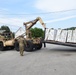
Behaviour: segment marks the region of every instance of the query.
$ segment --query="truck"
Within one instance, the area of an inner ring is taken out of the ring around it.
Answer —
[[[29,51],[28,52],[36,50],[40,50],[42,47],[42,38],[41,37],[33,38],[32,39],[32,35],[30,34],[32,34],[30,30],[35,24],[39,21],[41,25],[42,25],[45,30],[46,26],[42,19],[40,18],[42,17],[37,17],[37,18],[33,20],[28,22],[24,22],[23,25],[25,26],[26,36],[27,48],[26,46],[25,51]]]
[[[25,45],[25,51],[29,52],[37,50],[40,50],[40,48],[41,50],[43,43],[45,48],[46,47],[46,43],[52,44],[61,45],[67,46],[76,47],[76,29],[74,30],[59,29],[49,28],[51,29],[47,28],[46,27],[46,26],[41,17],[37,17],[37,18],[31,21],[25,22],[23,24],[25,27],[25,31],[19,32],[18,33],[15,38],[12,38],[10,33],[6,34],[0,34],[0,50],[3,50],[4,47],[9,47],[14,48],[15,45],[15,48],[18,52],[19,50],[19,44],[17,40],[18,40],[20,39],[14,40],[17,38],[21,35],[25,36],[25,40],[27,45]],[[35,38],[32,38],[32,35],[30,34],[32,34],[30,30],[38,21],[40,22],[44,29],[44,38],[39,37]],[[7,34],[7,38],[9,36],[11,37],[7,39],[6,36]]]
[[[26,46],[26,51],[33,51],[33,49],[41,49],[42,48],[42,44],[44,44],[44,47],[46,47],[46,43],[60,45],[68,46],[72,47],[76,47],[76,29],[74,30],[60,29],[62,28],[57,29],[51,28],[46,28],[46,26],[42,19],[40,18],[42,17],[37,17],[37,18],[31,21],[23,23],[25,26],[26,34],[26,38],[28,46],[27,48]],[[43,41],[40,37],[35,39],[32,39],[31,36],[30,28],[35,25],[38,21],[39,21],[44,28],[44,37]]]
[[[24,22],[23,24],[25,27],[25,33],[20,27],[19,29],[15,34],[15,38],[13,38],[11,33],[4,33],[4,32],[0,34],[0,50],[2,50],[6,47],[10,47],[11,49],[15,48],[18,52],[19,50],[19,46],[18,39],[19,41],[18,37],[22,35],[27,37],[25,39],[25,40],[27,44],[27,47],[25,44],[25,51],[32,52],[30,51],[38,50],[42,48],[42,38],[41,37],[33,38],[32,37],[30,29],[39,21],[44,28],[45,29],[46,28],[45,24],[41,18],[39,17],[37,17],[37,18],[33,20],[28,22]]]
[[[3,48],[9,47],[7,48],[14,49],[14,40],[12,32],[7,32],[4,30],[0,30],[0,49],[1,51],[5,49]]]
[[[46,28],[45,24],[41,18],[39,17],[37,17],[37,18],[31,21],[25,22],[23,24],[25,27],[25,37],[26,35],[25,39],[27,46],[25,44],[25,51],[29,52],[37,50],[40,50],[42,47],[42,38],[41,37],[33,38],[32,39],[32,35],[30,34],[32,34],[30,30],[38,21],[40,22],[44,29]],[[19,46],[17,41],[16,43],[16,47],[15,48],[18,52],[19,50]],[[22,35],[22,34],[21,33],[21,35]]]

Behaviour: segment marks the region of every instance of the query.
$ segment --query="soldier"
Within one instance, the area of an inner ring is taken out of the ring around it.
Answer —
[[[23,56],[23,54],[25,47],[24,49],[25,42],[24,44],[25,40],[24,42],[24,36],[20,36],[18,40],[19,41],[19,45],[20,55]]]

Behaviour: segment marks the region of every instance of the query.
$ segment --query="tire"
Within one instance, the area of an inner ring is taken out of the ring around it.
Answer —
[[[11,46],[11,49],[14,49],[14,46]]]
[[[2,51],[4,49],[3,44],[3,42],[0,42],[0,51]]]
[[[14,48],[14,46],[6,46],[5,49],[9,50],[13,50]]]
[[[25,45],[25,51],[30,52],[34,51],[33,50],[33,45],[32,41],[28,40],[30,41],[26,41],[27,45],[26,47]]]
[[[36,45],[36,49],[39,50],[42,48],[42,43]]]
[[[19,45],[18,41],[15,41],[14,47],[16,51],[19,51]]]

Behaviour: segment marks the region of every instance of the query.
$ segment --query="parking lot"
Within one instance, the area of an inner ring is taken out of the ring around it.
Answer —
[[[0,51],[0,75],[76,75],[76,48],[72,47],[63,46],[57,45],[47,44],[47,46],[45,49],[44,47],[40,50],[32,52],[24,52],[24,56],[20,56],[19,52],[14,50],[10,50]]]

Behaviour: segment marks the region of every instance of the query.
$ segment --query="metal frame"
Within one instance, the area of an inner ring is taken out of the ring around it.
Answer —
[[[44,47],[46,47],[46,43],[59,45],[68,46],[72,47],[76,47],[76,43],[68,42],[62,42],[51,40],[44,40],[43,43],[44,43]],[[46,27],[44,33],[44,39],[45,37]]]
[[[63,42],[55,41],[49,40],[47,40],[42,42],[52,44],[61,45],[73,47],[76,47],[76,43],[72,43],[68,42],[69,43]]]

